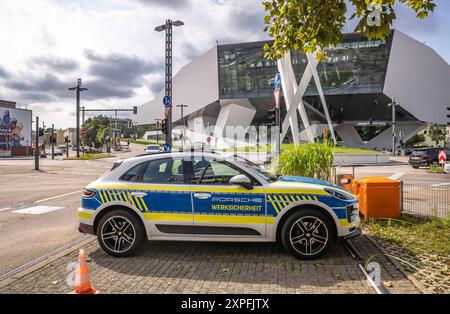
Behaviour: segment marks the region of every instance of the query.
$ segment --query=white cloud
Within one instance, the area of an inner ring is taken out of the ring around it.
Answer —
[[[141,104],[152,99],[156,87],[162,86],[162,68],[154,65],[162,64],[164,56],[164,34],[155,32],[154,27],[163,23],[167,18],[184,20],[185,26],[174,29],[174,73],[195,57],[215,45],[217,40],[222,43],[258,40],[266,38],[262,30],[264,11],[260,0],[59,0],[17,0],[0,2],[0,41],[2,45],[0,52],[0,98],[16,101],[22,106],[27,106],[47,121],[63,128],[74,125],[74,94],[65,89],[75,84],[77,78],[81,77],[90,90],[82,100],[85,107],[129,107]],[[113,67],[114,60],[133,69],[142,65],[143,70],[123,74],[123,80],[119,80],[117,71],[126,71],[127,67]],[[104,77],[99,82],[99,72],[111,76],[109,81]],[[97,56],[105,65],[98,64],[91,56]],[[90,94],[101,98],[86,97]],[[111,91],[108,98],[108,87]]]

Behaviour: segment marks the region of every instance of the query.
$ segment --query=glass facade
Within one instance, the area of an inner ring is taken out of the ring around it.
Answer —
[[[345,34],[343,43],[327,49],[328,59],[320,63],[317,68],[324,93],[330,95],[381,93],[383,89],[383,84],[387,68],[391,39],[390,37],[385,41],[368,41],[358,34]],[[266,42],[242,43],[241,44],[219,45],[218,54],[219,77],[220,99],[272,97],[273,89],[273,78],[277,71],[276,62],[265,59],[263,47]],[[307,64],[306,54],[302,51],[291,51],[293,68],[298,82],[299,82]],[[312,79],[305,95],[318,95]]]

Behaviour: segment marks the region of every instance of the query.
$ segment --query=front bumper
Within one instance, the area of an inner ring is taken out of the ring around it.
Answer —
[[[362,233],[362,231],[360,227],[354,227],[349,230],[351,233],[343,237],[345,239],[350,239],[361,235]]]
[[[79,225],[78,229],[80,233],[83,233],[95,235],[95,233],[92,225],[85,224],[83,223],[79,223]]]

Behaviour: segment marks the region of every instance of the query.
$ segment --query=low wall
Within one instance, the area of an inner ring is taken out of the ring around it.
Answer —
[[[335,153],[334,156],[334,164],[339,166],[346,165],[360,165],[381,164],[385,164],[390,162],[390,153],[368,154],[343,153]]]

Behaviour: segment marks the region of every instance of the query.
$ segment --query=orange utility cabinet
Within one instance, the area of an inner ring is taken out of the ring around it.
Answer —
[[[359,198],[359,209],[364,218],[399,218],[401,207],[401,198],[400,196],[401,192],[400,181],[397,181],[382,177],[367,177],[362,179],[354,180],[352,186],[353,194]]]

